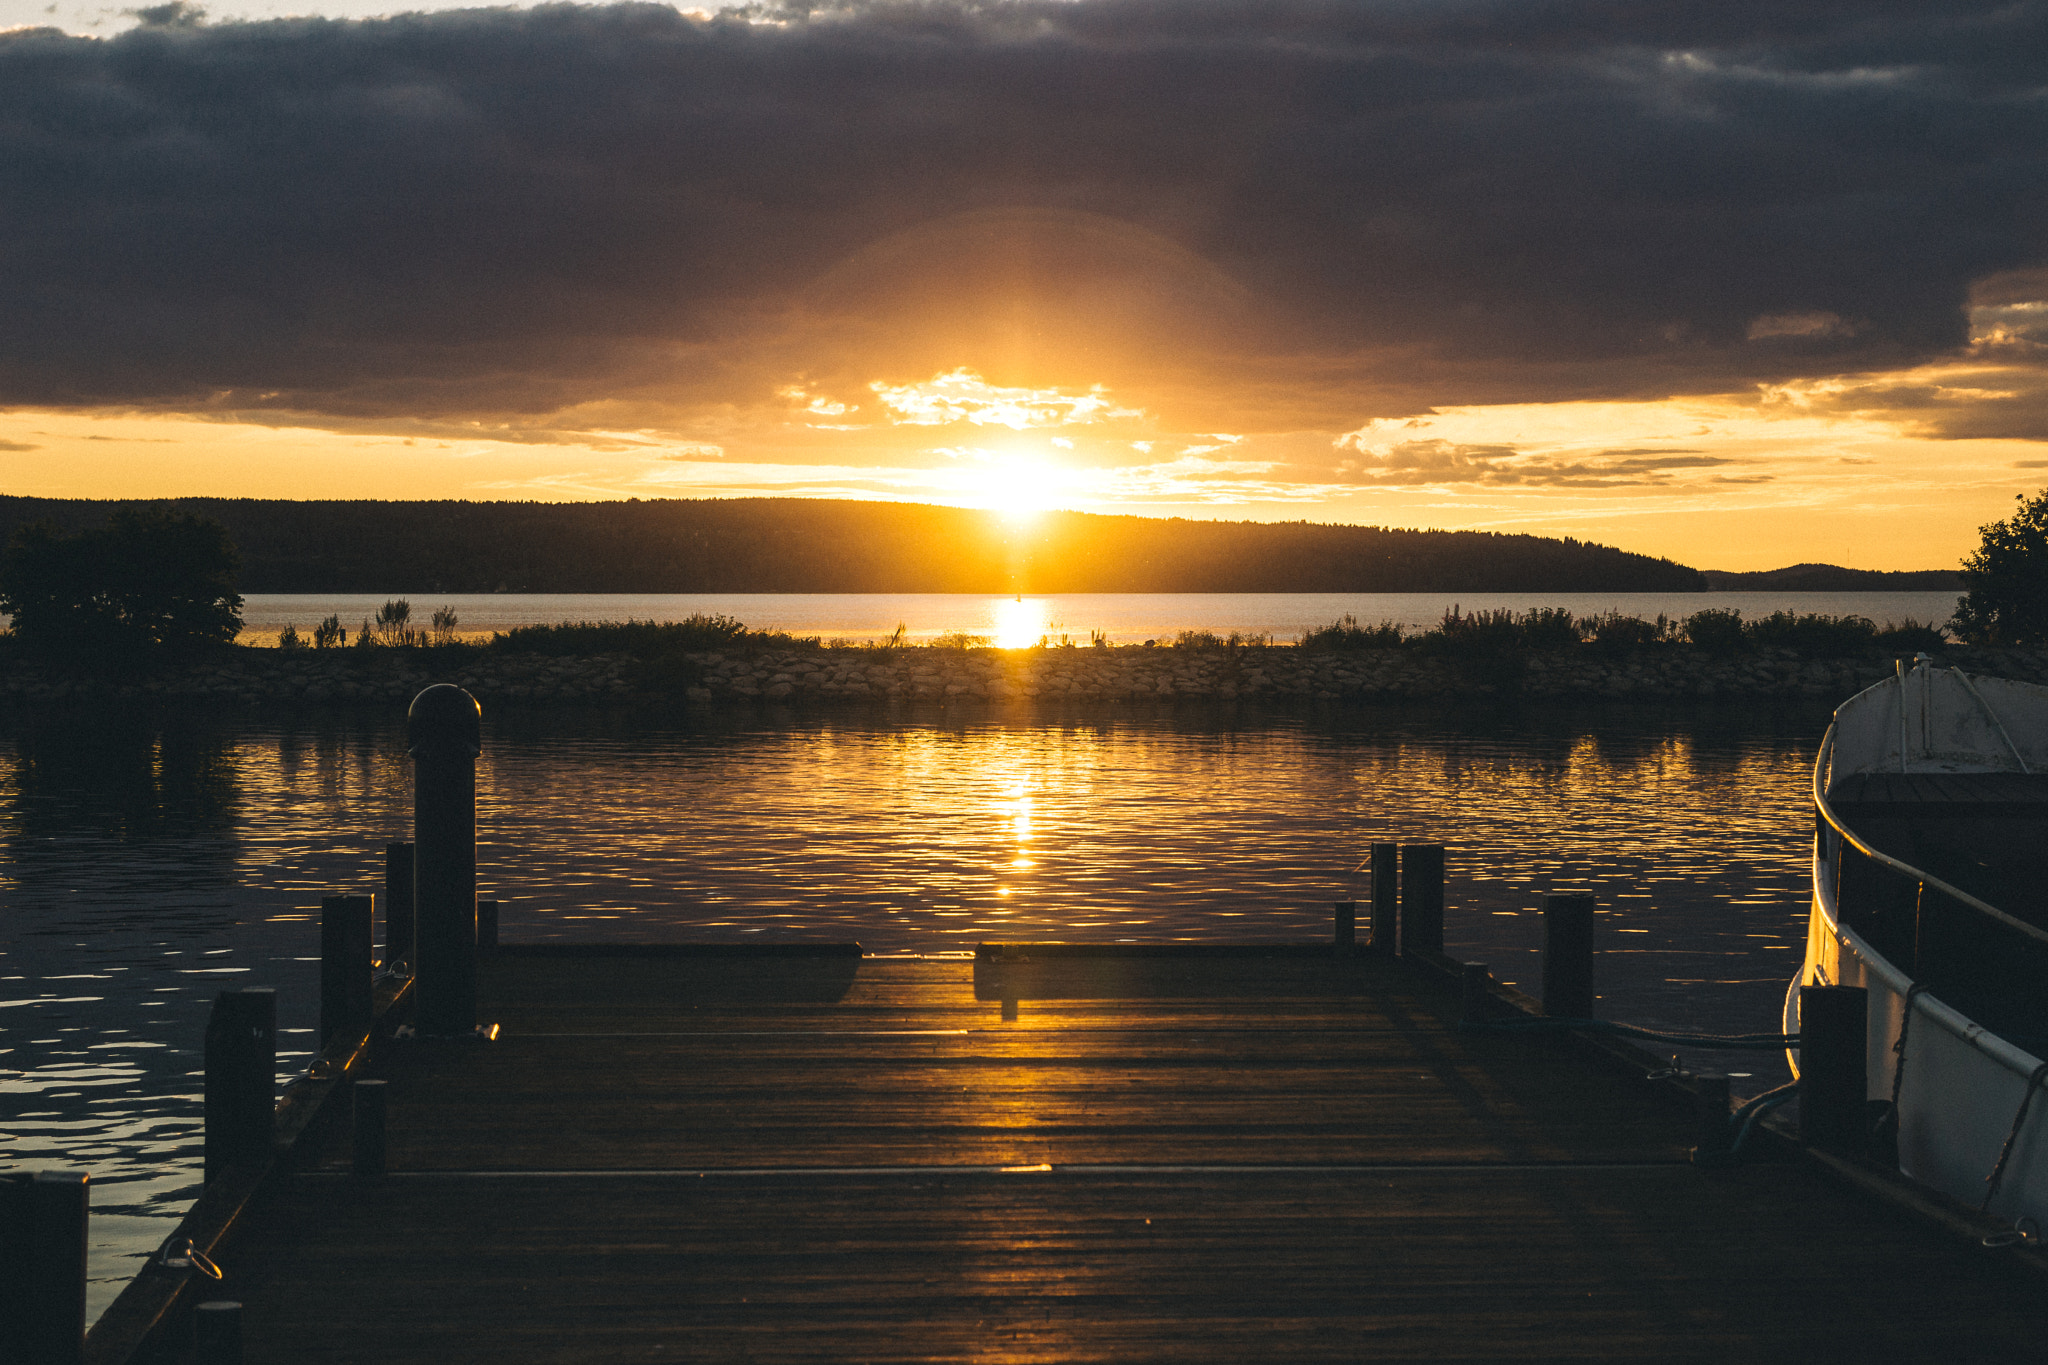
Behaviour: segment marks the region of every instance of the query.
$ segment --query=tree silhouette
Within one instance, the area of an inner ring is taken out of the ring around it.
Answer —
[[[1960,638],[1973,643],[2010,645],[2048,643],[2048,488],[2031,498],[2016,494],[2020,509],[2010,518],[1982,526],[1980,547],[1964,561],[1962,571],[1967,592],[1958,607],[1950,627]]]
[[[126,507],[115,510],[104,527],[67,536],[46,522],[21,528],[0,557],[0,609],[11,614],[13,634],[29,649],[86,663],[114,663],[152,654],[187,652],[208,645],[232,642],[241,628],[241,598],[233,589],[240,556],[219,523],[156,509]]]

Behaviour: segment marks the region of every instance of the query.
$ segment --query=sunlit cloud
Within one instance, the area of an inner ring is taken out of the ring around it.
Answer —
[[[877,380],[868,385],[896,423],[911,425],[943,425],[957,422],[1005,426],[1015,430],[1040,427],[1082,425],[1115,418],[1139,418],[1143,410],[1116,406],[1100,384],[1078,394],[1054,388],[1005,387],[988,383],[978,372],[962,367],[920,383],[893,386]]]

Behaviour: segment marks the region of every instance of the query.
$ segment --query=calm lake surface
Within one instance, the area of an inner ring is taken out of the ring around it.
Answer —
[[[1871,592],[1867,593],[1345,594],[1090,594],[1003,596],[956,594],[716,594],[408,595],[414,622],[424,627],[435,608],[453,607],[459,619],[458,634],[474,639],[522,625],[590,620],[680,620],[696,613],[731,616],[755,628],[858,641],[888,637],[900,623],[913,643],[955,632],[986,636],[1005,645],[1029,645],[1042,635],[1085,643],[1099,631],[1114,645],[1173,638],[1182,629],[1269,635],[1282,644],[1349,614],[1366,624],[1390,621],[1415,631],[1433,628],[1454,604],[1464,611],[1563,607],[1582,617],[1615,611],[1652,620],[1660,614],[1678,619],[1709,607],[1740,610],[1749,619],[1776,611],[1866,616],[1884,626],[1908,619],[1939,624],[1952,616],[1959,595],[1952,592]],[[288,623],[304,634],[330,614],[352,632],[397,593],[341,595],[252,595],[245,599],[243,644],[268,644]]]
[[[1449,845],[1448,949],[1534,990],[1543,891],[1590,887],[1600,899],[1602,1011],[1638,1023],[1735,1031],[1771,1030],[1803,942],[1810,821],[1804,799],[1825,709],[1679,717],[1660,711],[1441,713],[1407,709],[1266,712],[1178,708],[1147,712],[900,710],[824,719],[761,712],[715,720],[652,711],[489,715],[480,770],[481,892],[501,899],[506,939],[856,939],[878,953],[966,952],[982,937],[1215,940],[1326,937],[1331,902],[1366,894],[1358,868],[1373,840],[1438,841]],[[93,1313],[103,1307],[196,1195],[200,1155],[200,1042],[211,997],[224,986],[277,986],[284,1074],[305,1069],[317,1010],[318,899],[345,890],[380,891],[383,846],[409,836],[410,788],[399,715],[290,718],[204,715],[0,718],[0,1137],[6,1165],[86,1167],[94,1177]],[[1779,1055],[1687,1055],[1688,1063],[1736,1071],[1744,1094],[1778,1083]]]

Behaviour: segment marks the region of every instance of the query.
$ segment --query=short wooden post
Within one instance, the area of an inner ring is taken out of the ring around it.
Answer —
[[[1423,844],[1400,845],[1400,942],[1403,955],[1418,950],[1442,953],[1444,940],[1444,908],[1445,850],[1443,845]]]
[[[1460,1018],[1463,1023],[1478,1023],[1491,1016],[1493,1003],[1490,966],[1484,963],[1468,962],[1463,965],[1461,975],[1461,1005]]]
[[[1730,1121],[1730,1077],[1721,1074],[1703,1073],[1695,1077],[1695,1112],[1697,1140],[1691,1155],[1695,1164],[1705,1165],[1724,1164],[1730,1156],[1733,1136]]]
[[[209,1018],[204,1039],[204,1176],[209,1182],[234,1164],[268,1158],[273,1140],[276,1057],[276,995],[272,988],[246,988],[218,993]]]
[[[361,1079],[353,1083],[352,1169],[355,1174],[381,1176],[387,1173],[387,1082],[375,1079]]]
[[[242,1303],[233,1301],[213,1300],[199,1303],[194,1311],[194,1358],[198,1365],[243,1365]]]
[[[1867,1090],[1867,992],[1863,987],[1805,986],[1800,988],[1800,1138],[1807,1145],[1843,1151],[1859,1150],[1864,1143]]]
[[[482,900],[477,903],[476,934],[476,945],[479,953],[487,953],[495,950],[499,944],[499,919],[500,903],[495,900]]]
[[[30,1309],[23,1279],[28,1261],[27,1187],[32,1177],[26,1171],[0,1171],[0,1324],[24,1322]],[[10,1337],[0,1332],[0,1362],[11,1365]]]
[[[415,824],[416,950],[414,958],[419,1031],[430,1036],[473,1035],[476,1024],[475,763],[480,750],[480,707],[470,694],[454,685],[438,684],[419,693],[408,712],[408,738],[415,769]]]
[[[1594,896],[1589,892],[1550,893],[1544,897],[1543,1006],[1545,1015],[1566,1018],[1592,1018],[1595,1013],[1594,972]]]
[[[416,926],[415,893],[415,846],[410,842],[389,844],[386,849],[385,868],[385,967],[396,970],[400,963],[410,964],[414,958]]]
[[[366,895],[344,895],[322,899],[321,933],[322,937],[320,1035],[322,1049],[340,1036],[355,1039],[367,1036],[373,1020],[373,940],[374,898]]]
[[[41,1171],[33,1174],[15,1173],[0,1179],[0,1274],[0,1361],[58,1365],[76,1365],[83,1359],[89,1208],[89,1178],[81,1172]]]
[[[1391,843],[1373,843],[1370,850],[1371,882],[1371,900],[1370,945],[1373,951],[1390,956],[1399,952],[1398,887],[1398,845]]]
[[[1334,907],[1334,945],[1341,950],[1354,948],[1356,944],[1356,901],[1338,901]]]

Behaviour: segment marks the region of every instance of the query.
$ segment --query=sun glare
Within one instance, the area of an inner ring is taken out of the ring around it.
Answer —
[[[1014,600],[997,601],[994,641],[998,648],[1013,649],[1033,647],[1048,633],[1047,601],[1020,597]]]
[[[1074,480],[1070,471],[1033,453],[970,448],[948,450],[944,453],[962,462],[960,467],[947,473],[946,481],[958,489],[961,500],[968,505],[983,508],[1014,521],[1027,520],[1056,506],[1062,490]]]

